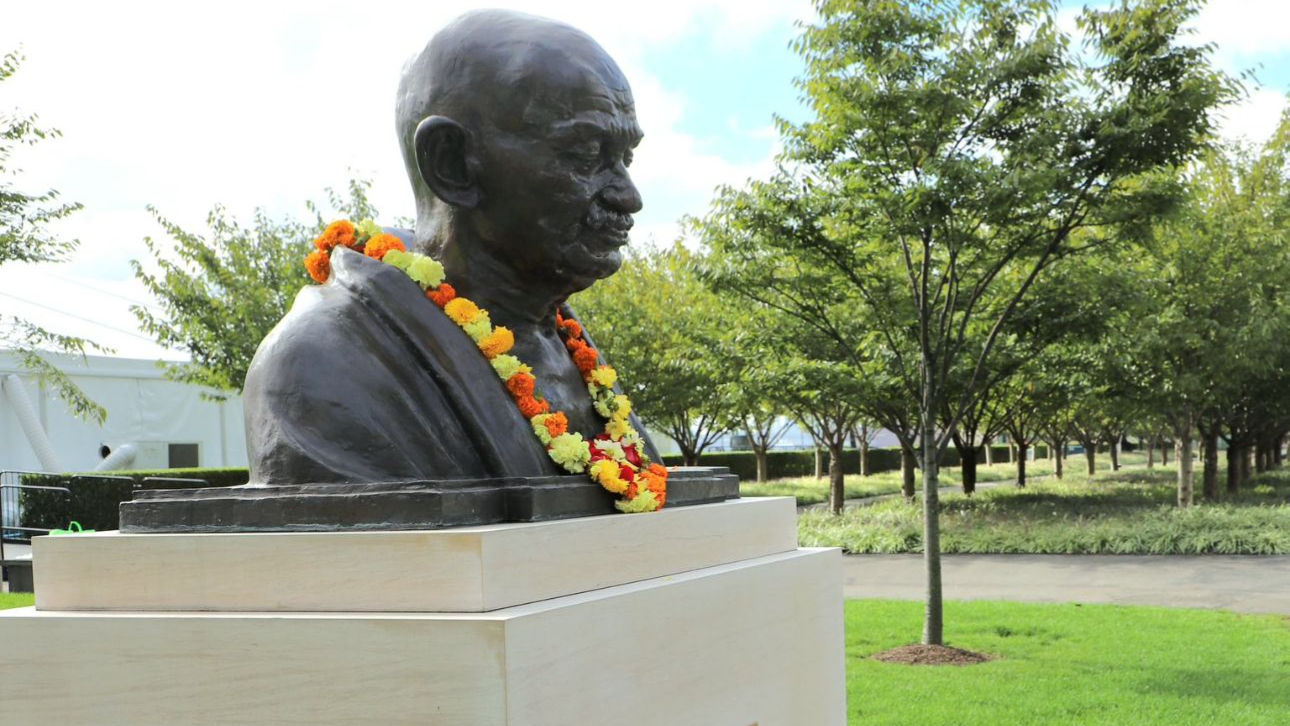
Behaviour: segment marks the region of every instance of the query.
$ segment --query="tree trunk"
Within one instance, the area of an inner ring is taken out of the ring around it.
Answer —
[[[870,475],[869,452],[870,445],[867,436],[862,436],[859,442],[860,468],[860,476],[867,477]]]
[[[1234,441],[1230,441],[1226,454],[1227,469],[1226,478],[1226,487],[1228,495],[1233,495],[1239,492],[1241,483],[1240,478],[1240,448]]]
[[[930,413],[935,410],[935,406],[925,406],[929,410],[924,412],[924,427],[922,433],[923,498],[924,530],[923,542],[926,578],[926,590],[925,617],[922,643],[929,645],[943,645],[943,613],[939,525],[938,474],[938,451],[936,446],[934,420]]]
[[[1193,466],[1191,432],[1192,427],[1190,413],[1184,415],[1181,425],[1176,433],[1175,452],[1178,465],[1177,488],[1177,503],[1179,507],[1190,507],[1193,502]]]
[[[1018,442],[1017,447],[1018,452],[1017,469],[1017,478],[1016,483],[1017,487],[1022,488],[1026,487],[1026,463],[1028,448],[1028,443]]]
[[[902,494],[908,502],[913,502],[915,495],[915,459],[914,452],[909,448],[901,445]]]
[[[842,460],[843,452],[843,441],[836,441],[829,444],[829,457],[828,470],[830,489],[830,494],[829,498],[831,511],[835,514],[842,514],[845,496]]]
[[[987,440],[984,444],[985,454],[985,463],[987,467],[994,465],[993,456],[993,446],[991,441]]]
[[[1147,469],[1153,469],[1155,465],[1155,449],[1158,443],[1156,438],[1154,437],[1148,439],[1146,448],[1148,456],[1147,463]]]
[[[1256,441],[1254,448],[1255,472],[1262,473],[1267,470],[1266,461],[1266,452],[1267,448],[1263,437],[1261,435]]]
[[[1242,449],[1240,460],[1240,477],[1242,486],[1246,485],[1251,480],[1251,465],[1250,461],[1252,454],[1252,445],[1246,444]]]
[[[1109,449],[1113,471],[1120,471],[1120,462],[1119,457],[1120,449],[1118,437],[1110,442]]]
[[[814,450],[814,477],[817,479],[824,478],[825,474],[824,457],[824,449],[817,444]]]
[[[971,496],[975,491],[977,479],[977,472],[976,449],[968,447],[966,454],[961,452],[961,462],[962,490],[966,495]]]
[[[1095,444],[1090,442],[1084,444],[1084,448],[1087,464],[1087,474],[1090,478],[1094,476],[1096,472],[1096,455]]]
[[[1061,480],[1063,477],[1063,468],[1065,456],[1065,441],[1056,442],[1055,453],[1055,465],[1054,473],[1056,479]]]
[[[768,481],[768,461],[767,448],[762,446],[754,446],[754,450],[756,465],[756,481],[760,483]]]
[[[682,447],[682,458],[684,466],[698,466],[699,455],[697,451],[687,447]]]
[[[1202,429],[1203,465],[1202,489],[1204,497],[1211,501],[1217,500],[1219,495],[1218,484],[1218,426],[1214,425],[1206,429]]]
[[[1161,448],[1162,466],[1169,466],[1169,450],[1167,442],[1162,442]]]

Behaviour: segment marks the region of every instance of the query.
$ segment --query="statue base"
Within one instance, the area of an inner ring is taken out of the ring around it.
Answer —
[[[34,540],[37,607],[0,611],[0,674],[6,718],[18,723],[61,721],[102,724],[411,724],[491,726],[614,724],[621,726],[841,726],[846,723],[840,552],[796,548],[794,500],[772,497],[666,510],[650,515],[621,515],[419,532],[275,533],[133,535],[105,533]]]
[[[614,513],[614,496],[584,476],[554,476],[544,477],[351,484],[321,484],[278,486],[253,485],[179,490],[138,490],[133,500],[120,505],[120,531],[124,533],[166,533],[385,530],[420,530],[508,522],[534,522]],[[738,497],[738,478],[725,467],[679,467],[669,470],[667,508],[717,502]]]

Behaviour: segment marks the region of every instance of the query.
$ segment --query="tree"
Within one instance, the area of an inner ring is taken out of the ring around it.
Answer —
[[[729,259],[745,262],[725,269],[724,279],[752,278],[763,291],[753,299],[771,300],[830,335],[860,369],[880,356],[916,405],[924,500],[924,543],[928,591],[923,643],[943,644],[938,508],[938,458],[964,413],[991,383],[992,359],[1027,341],[1006,335],[1013,317],[1026,317],[1034,281],[1054,263],[1106,238],[1137,231],[1173,200],[1172,176],[1160,170],[1185,162],[1210,130],[1210,110],[1234,91],[1230,81],[1209,67],[1208,50],[1179,44],[1180,27],[1198,10],[1194,0],[1154,0],[1081,14],[1086,53],[1057,29],[1055,4],[1042,0],[983,0],[979,2],[819,0],[819,22],[806,28],[796,47],[806,59],[806,76],[799,81],[815,117],[801,126],[782,124],[788,151],[776,179],[721,193],[704,225],[706,240]],[[799,278],[804,268],[822,281],[810,287]]]
[[[13,152],[21,146],[27,146],[60,136],[59,131],[40,127],[37,116],[0,112],[0,264],[61,262],[67,260],[78,245],[78,241],[61,239],[50,234],[45,228],[48,223],[64,218],[81,208],[79,204],[62,202],[57,191],[25,192],[10,180],[21,171],[11,167]],[[87,397],[67,375],[43,357],[39,351],[51,349],[83,356],[88,349],[108,350],[83,339],[53,332],[16,316],[0,314],[0,342],[13,350],[23,367],[31,371],[53,387],[75,415],[101,423],[106,419],[107,411]],[[0,82],[7,80],[17,72],[23,58],[17,51],[0,56]]]
[[[301,261],[311,249],[311,242],[333,218],[380,219],[377,211],[366,198],[370,182],[351,179],[344,197],[329,188],[327,192],[331,214],[324,217],[318,204],[305,202],[313,220],[271,219],[262,209],[254,212],[250,226],[244,226],[217,204],[208,215],[206,235],[188,232],[149,206],[149,210],[168,237],[163,243],[151,238],[144,239],[157,268],[132,259],[135,275],[156,299],[162,311],[158,314],[143,306],[131,306],[141,328],[165,347],[187,351],[190,361],[165,364],[167,377],[218,391],[241,392],[248,367],[261,341],[287,311],[297,292],[311,281]]]
[[[679,446],[685,465],[697,465],[701,453],[732,427],[740,424],[746,411],[730,395],[729,382],[737,379],[738,369],[729,345],[736,328],[728,323],[730,312],[724,303],[695,276],[696,254],[678,244],[664,250],[630,253],[619,272],[572,297],[570,303],[586,323],[586,329],[604,355],[619,372],[619,380],[641,419],[652,429],[666,434]]]

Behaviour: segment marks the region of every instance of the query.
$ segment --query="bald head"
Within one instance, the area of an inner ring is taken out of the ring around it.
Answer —
[[[396,122],[403,159],[419,203],[431,193],[419,174],[414,137],[418,125],[429,116],[448,117],[474,132],[484,123],[515,131],[521,125],[549,123],[558,117],[571,115],[575,100],[569,97],[590,85],[599,84],[630,99],[630,87],[618,66],[589,35],[564,23],[512,11],[485,10],[466,13],[438,32],[420,53],[405,66],[398,90]]]

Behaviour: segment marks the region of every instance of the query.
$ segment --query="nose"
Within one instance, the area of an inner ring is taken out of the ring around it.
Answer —
[[[604,190],[601,195],[605,204],[613,210],[621,213],[632,214],[640,211],[643,206],[643,201],[638,190],[632,181],[625,167],[620,166],[614,178]]]

